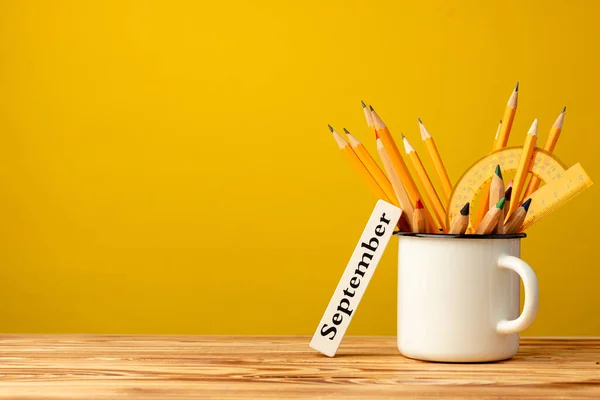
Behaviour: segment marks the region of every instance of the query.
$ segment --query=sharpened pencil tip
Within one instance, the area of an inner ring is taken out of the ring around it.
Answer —
[[[378,139],[380,139],[380,138],[377,132],[375,132],[376,141]]]
[[[500,165],[497,165],[495,170],[495,174],[502,180],[503,179],[501,170]]]
[[[420,124],[422,124],[422,122],[420,118],[418,118],[419,125]]]
[[[512,186],[509,186],[505,192],[505,199],[508,201],[510,201],[512,196]]]
[[[530,206],[531,201],[532,199],[530,198],[528,199],[523,203],[521,207],[523,207],[525,210],[527,212]]]
[[[567,107],[565,106],[562,112],[563,114],[567,112],[566,111]]]
[[[502,210],[504,206],[506,200],[507,199],[503,198],[501,199],[497,202],[496,207],[497,208]]]
[[[402,132],[401,135],[402,140],[406,139],[405,138],[405,136]]]
[[[513,91],[518,92],[519,88],[519,82],[517,82],[515,88],[515,90]]]
[[[423,209],[424,207],[422,201],[419,199],[417,199],[415,208],[418,209]]]
[[[370,112],[371,111],[375,111],[373,107],[371,106],[373,105],[369,105]]]
[[[332,126],[328,124],[328,126],[329,130],[333,133],[334,130]]]
[[[470,205],[470,204],[471,203],[467,202],[460,211],[460,213],[462,216],[466,216],[469,215]]]
[[[361,100],[361,104],[363,108],[366,108],[366,104]]]
[[[510,188],[513,186],[514,180],[511,179],[508,183],[507,187]]]
[[[343,131],[347,134],[349,135],[351,133],[345,128],[343,128]]]

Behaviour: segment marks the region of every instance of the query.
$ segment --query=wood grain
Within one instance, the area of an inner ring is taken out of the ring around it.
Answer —
[[[333,398],[358,399],[411,397],[422,398],[439,397],[485,399],[512,397],[549,399],[560,398],[600,398],[600,339],[524,338],[517,356],[510,360],[488,364],[450,364],[421,362],[401,357],[395,346],[395,337],[346,337],[335,358],[328,358],[308,349],[309,337],[96,336],[92,335],[0,335],[0,399],[196,399],[209,398],[228,399]]]

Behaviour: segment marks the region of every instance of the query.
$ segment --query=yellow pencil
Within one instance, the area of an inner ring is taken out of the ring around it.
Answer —
[[[368,127],[372,129],[376,132],[375,126],[374,126],[372,114],[371,110],[368,108],[367,107],[365,103],[361,100],[361,103],[367,124]]]
[[[498,139],[499,135],[502,125],[502,120],[500,120],[494,139],[493,150],[496,146],[496,143]]]
[[[439,153],[433,139],[422,122],[420,118],[418,120],[420,129],[421,137],[426,147],[433,164],[442,187],[444,198],[444,204],[447,204],[452,193],[453,187]]]
[[[518,101],[518,94],[519,84],[518,81],[507,103],[502,121],[503,121],[498,137],[495,143],[494,150],[502,149],[502,148],[506,147],[510,133],[516,113]]]
[[[428,202],[433,209],[434,214],[435,214],[439,224],[445,233],[446,227],[445,215],[446,215],[445,209],[438,196],[417,153],[403,134],[402,136],[405,150],[413,166],[413,168],[417,174],[425,191]]]
[[[551,154],[554,150],[562,130],[565,115],[566,111],[566,106],[563,110],[559,115],[555,121],[552,127],[543,149]],[[532,175],[530,181],[523,197],[525,198],[528,197],[539,188],[541,181],[536,175]]]
[[[349,161],[352,166],[356,170],[363,180],[369,187],[377,198],[391,203],[391,201],[379,186],[377,183],[355,153],[350,144],[329,125],[328,126],[337,144],[341,151]]]
[[[383,144],[389,156],[396,171],[400,177],[403,184],[412,202],[416,204],[416,200],[421,198],[419,191],[391,135],[387,127],[371,106],[370,109],[375,129]]]
[[[520,200],[525,181],[533,160],[533,154],[536,146],[538,125],[538,120],[535,119],[527,134],[521,157],[515,175],[513,184],[511,201],[509,211],[505,214],[509,217],[516,209],[520,204]]]
[[[412,204],[418,199],[422,198],[413,179],[388,129],[371,105],[369,109],[376,135],[378,135],[385,148],[395,170],[399,177],[407,193]],[[440,225],[436,225],[432,217],[427,209],[425,209],[427,224],[431,232],[438,233]],[[367,124],[369,124],[369,120],[367,117]],[[365,111],[364,103],[362,103],[363,107]]]
[[[390,181],[396,196],[402,209],[404,214],[407,216],[407,220],[412,222],[413,216],[413,206],[403,185],[400,178],[395,170],[384,146],[378,135],[376,133],[376,144],[379,155],[385,170]]]
[[[363,144],[359,141],[344,127],[344,132],[346,133],[348,141],[355,153],[377,183],[394,205],[399,206],[399,203],[394,192],[394,190],[389,180],[369,153]]]
[[[507,103],[499,132],[496,133],[497,138],[494,142],[493,152],[494,151],[505,148],[508,142],[509,136],[516,113],[518,102],[518,94],[519,84],[518,81]],[[475,214],[475,224],[478,225],[486,212],[487,212],[490,206],[489,201],[489,184],[484,189],[481,203]]]

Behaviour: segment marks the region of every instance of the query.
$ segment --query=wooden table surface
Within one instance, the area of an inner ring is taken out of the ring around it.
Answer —
[[[62,335],[0,335],[0,398],[13,400],[24,399],[192,399],[208,398],[229,399],[333,398],[359,399],[411,397],[430,398],[442,396],[477,399],[514,397],[521,398],[581,398],[600,399],[600,339],[542,339],[522,338],[519,354],[509,361],[486,364],[449,364],[420,362],[399,356],[393,337],[345,337],[336,358],[328,358],[308,349],[309,337],[163,336]]]

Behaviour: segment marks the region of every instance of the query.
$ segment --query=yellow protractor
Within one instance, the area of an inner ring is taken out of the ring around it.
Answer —
[[[526,228],[538,220],[543,216],[548,214],[592,184],[591,180],[578,163],[567,171],[563,163],[550,153],[537,148],[534,153],[534,160],[530,172],[540,178],[546,185],[531,195],[532,202],[522,229]],[[500,169],[504,172],[517,170],[523,147],[510,147],[492,153],[478,161],[464,173],[455,186],[450,198],[448,205],[447,223],[450,224],[452,216],[456,215],[467,202],[471,202],[469,221],[469,226],[473,226],[473,214],[476,207],[473,207],[473,200],[482,193],[484,186],[490,182],[496,165],[500,165]]]

